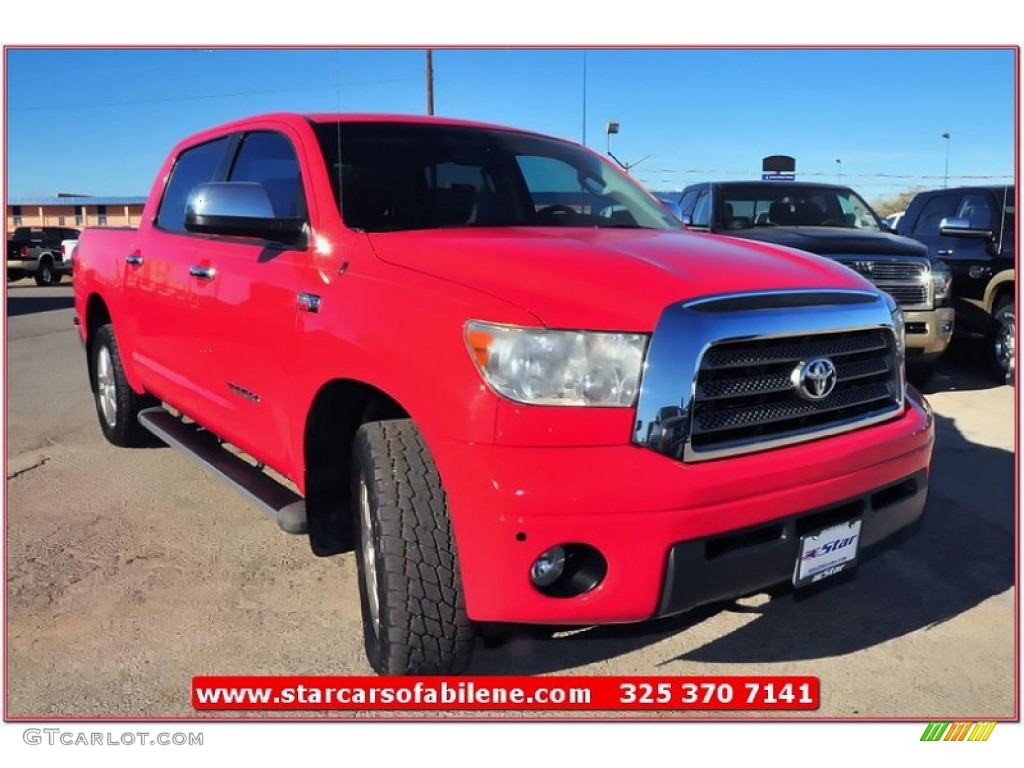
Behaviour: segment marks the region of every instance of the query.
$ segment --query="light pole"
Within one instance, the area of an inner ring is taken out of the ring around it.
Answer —
[[[838,166],[838,182],[841,183],[842,179],[842,163],[841,159],[837,158],[835,162]]]
[[[619,123],[610,121],[606,125],[606,154],[613,159],[622,169],[628,173],[630,169],[649,159],[652,155],[648,155],[635,162],[627,164],[618,159],[611,151],[610,139],[611,135],[619,133]]]
[[[946,140],[946,154],[945,159],[944,182],[944,188],[948,188],[948,178],[950,147],[951,134],[948,131],[941,134],[942,138]]]
[[[614,156],[611,151],[610,140],[611,135],[618,134],[620,128],[619,123],[610,121],[606,125],[606,153],[614,159]]]
[[[582,74],[582,137],[581,144],[586,147],[586,128],[587,72],[587,52],[585,48],[583,51]]]

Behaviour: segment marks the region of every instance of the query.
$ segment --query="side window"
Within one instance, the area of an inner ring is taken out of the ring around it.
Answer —
[[[277,132],[252,132],[244,138],[229,176],[229,181],[240,182],[258,182],[262,184],[269,197],[275,213],[278,217],[301,218],[307,215],[300,168],[294,148],[288,138]]]
[[[43,230],[42,246],[48,250],[52,250],[59,247],[59,230],[48,228]]]
[[[688,189],[683,195],[680,202],[680,207],[682,215],[688,215],[692,216],[694,207],[698,196],[702,188]]]
[[[956,204],[958,199],[956,195],[937,195],[926,201],[918,218],[914,225],[913,234],[924,235],[939,235],[939,222],[944,218],[953,216],[956,208]]]
[[[709,226],[710,212],[710,196],[708,188],[704,188],[699,192],[690,223],[694,226],[705,227]]]
[[[182,233],[186,232],[184,224],[185,206],[189,195],[196,185],[213,180],[219,162],[227,144],[228,138],[224,137],[183,151],[176,161],[165,190],[156,218],[156,225],[163,230]]]
[[[971,229],[985,230],[993,228],[993,212],[989,198],[985,193],[967,193],[961,199],[955,216],[968,219]]]

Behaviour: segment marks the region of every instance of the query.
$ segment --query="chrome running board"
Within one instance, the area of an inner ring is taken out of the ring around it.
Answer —
[[[307,533],[305,503],[301,496],[264,473],[261,468],[249,463],[225,449],[216,436],[195,424],[185,422],[160,406],[141,411],[137,417],[141,425],[170,446],[182,451],[206,469],[232,485],[272,517],[283,531],[293,534]]]

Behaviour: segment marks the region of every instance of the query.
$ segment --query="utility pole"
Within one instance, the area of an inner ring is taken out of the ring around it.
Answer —
[[[427,103],[427,115],[434,115],[433,82],[433,74],[432,49],[426,49],[426,81]]]

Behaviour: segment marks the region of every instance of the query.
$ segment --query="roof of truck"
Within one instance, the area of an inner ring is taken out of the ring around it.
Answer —
[[[537,132],[519,128],[470,120],[438,116],[382,113],[286,113],[282,112],[249,116],[210,128],[202,133],[221,132],[237,128],[241,129],[252,122],[269,121],[294,122],[300,120],[318,124],[341,123],[377,123],[429,125],[435,125],[509,131],[539,136],[546,136]]]

